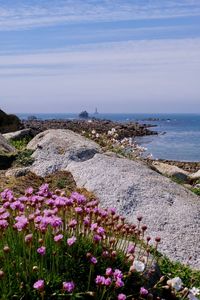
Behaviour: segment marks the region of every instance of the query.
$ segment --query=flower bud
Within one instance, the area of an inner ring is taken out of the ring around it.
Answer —
[[[4,274],[4,273],[1,269],[0,271],[0,279],[3,278]]]
[[[39,270],[38,266],[33,266],[32,270],[35,272],[37,272]]]
[[[10,252],[10,248],[8,246],[4,246],[3,250],[5,254],[6,253],[9,253]]]

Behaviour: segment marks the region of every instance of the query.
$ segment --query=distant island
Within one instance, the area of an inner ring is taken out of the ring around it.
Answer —
[[[85,119],[89,118],[89,115],[87,111],[83,111],[79,114],[79,118],[81,118]]]

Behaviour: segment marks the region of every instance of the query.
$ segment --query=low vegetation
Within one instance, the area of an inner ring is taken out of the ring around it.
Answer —
[[[188,268],[173,264],[159,255],[157,251],[159,246],[160,238],[158,237],[153,241],[146,235],[147,226],[142,223],[142,217],[138,215],[137,224],[130,224],[126,222],[124,217],[117,214],[114,208],[104,209],[100,208],[98,201],[91,197],[87,198],[85,194],[74,192],[58,190],[51,192],[46,182],[36,191],[31,187],[26,190],[24,196],[16,197],[11,190],[7,189],[1,193],[0,206],[0,290],[1,300],[12,299],[90,299],[109,300],[116,299],[120,300],[131,299],[197,299],[200,284],[199,273],[195,273]]]
[[[20,150],[25,150],[27,145],[30,141],[32,138],[33,137],[28,136],[17,140],[10,140],[10,144],[16,148],[16,149],[22,151]]]

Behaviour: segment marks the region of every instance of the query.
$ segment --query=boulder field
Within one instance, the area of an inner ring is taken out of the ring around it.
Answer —
[[[200,236],[200,198],[176,183],[152,170],[144,163],[140,161],[134,161],[112,155],[106,155],[96,143],[85,138],[69,130],[48,130],[39,134],[28,144],[27,148],[34,150],[33,156],[35,160],[30,169],[38,175],[45,176],[59,170],[63,170],[70,171],[79,187],[84,187],[90,191],[94,192],[101,203],[102,207],[115,207],[118,213],[125,216],[130,222],[135,223],[137,215],[143,215],[143,222],[147,224],[148,228],[148,233],[153,239],[157,236],[161,236],[161,243],[159,247],[160,252],[168,256],[170,259],[184,263],[190,258],[190,263],[193,268],[200,269],[200,258],[199,254]]]

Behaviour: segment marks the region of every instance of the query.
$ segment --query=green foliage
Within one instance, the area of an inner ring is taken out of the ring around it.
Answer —
[[[29,137],[25,137],[21,139],[17,140],[10,140],[10,144],[16,148],[18,150],[23,150],[25,149],[27,145],[30,141],[32,138],[28,136]]]
[[[32,164],[34,160],[31,156],[32,156],[33,152],[32,150],[26,149],[25,150],[19,151],[16,157],[16,159],[14,163],[15,166],[28,166]]]
[[[192,188],[191,191],[197,195],[200,196],[200,188]]]
[[[200,287],[200,271],[195,270],[191,269],[188,265],[181,264],[180,262],[174,262],[170,261],[167,257],[161,256],[158,262],[158,264],[162,274],[166,276],[167,278],[180,277],[182,280],[185,286],[189,286],[187,287],[193,286]]]

